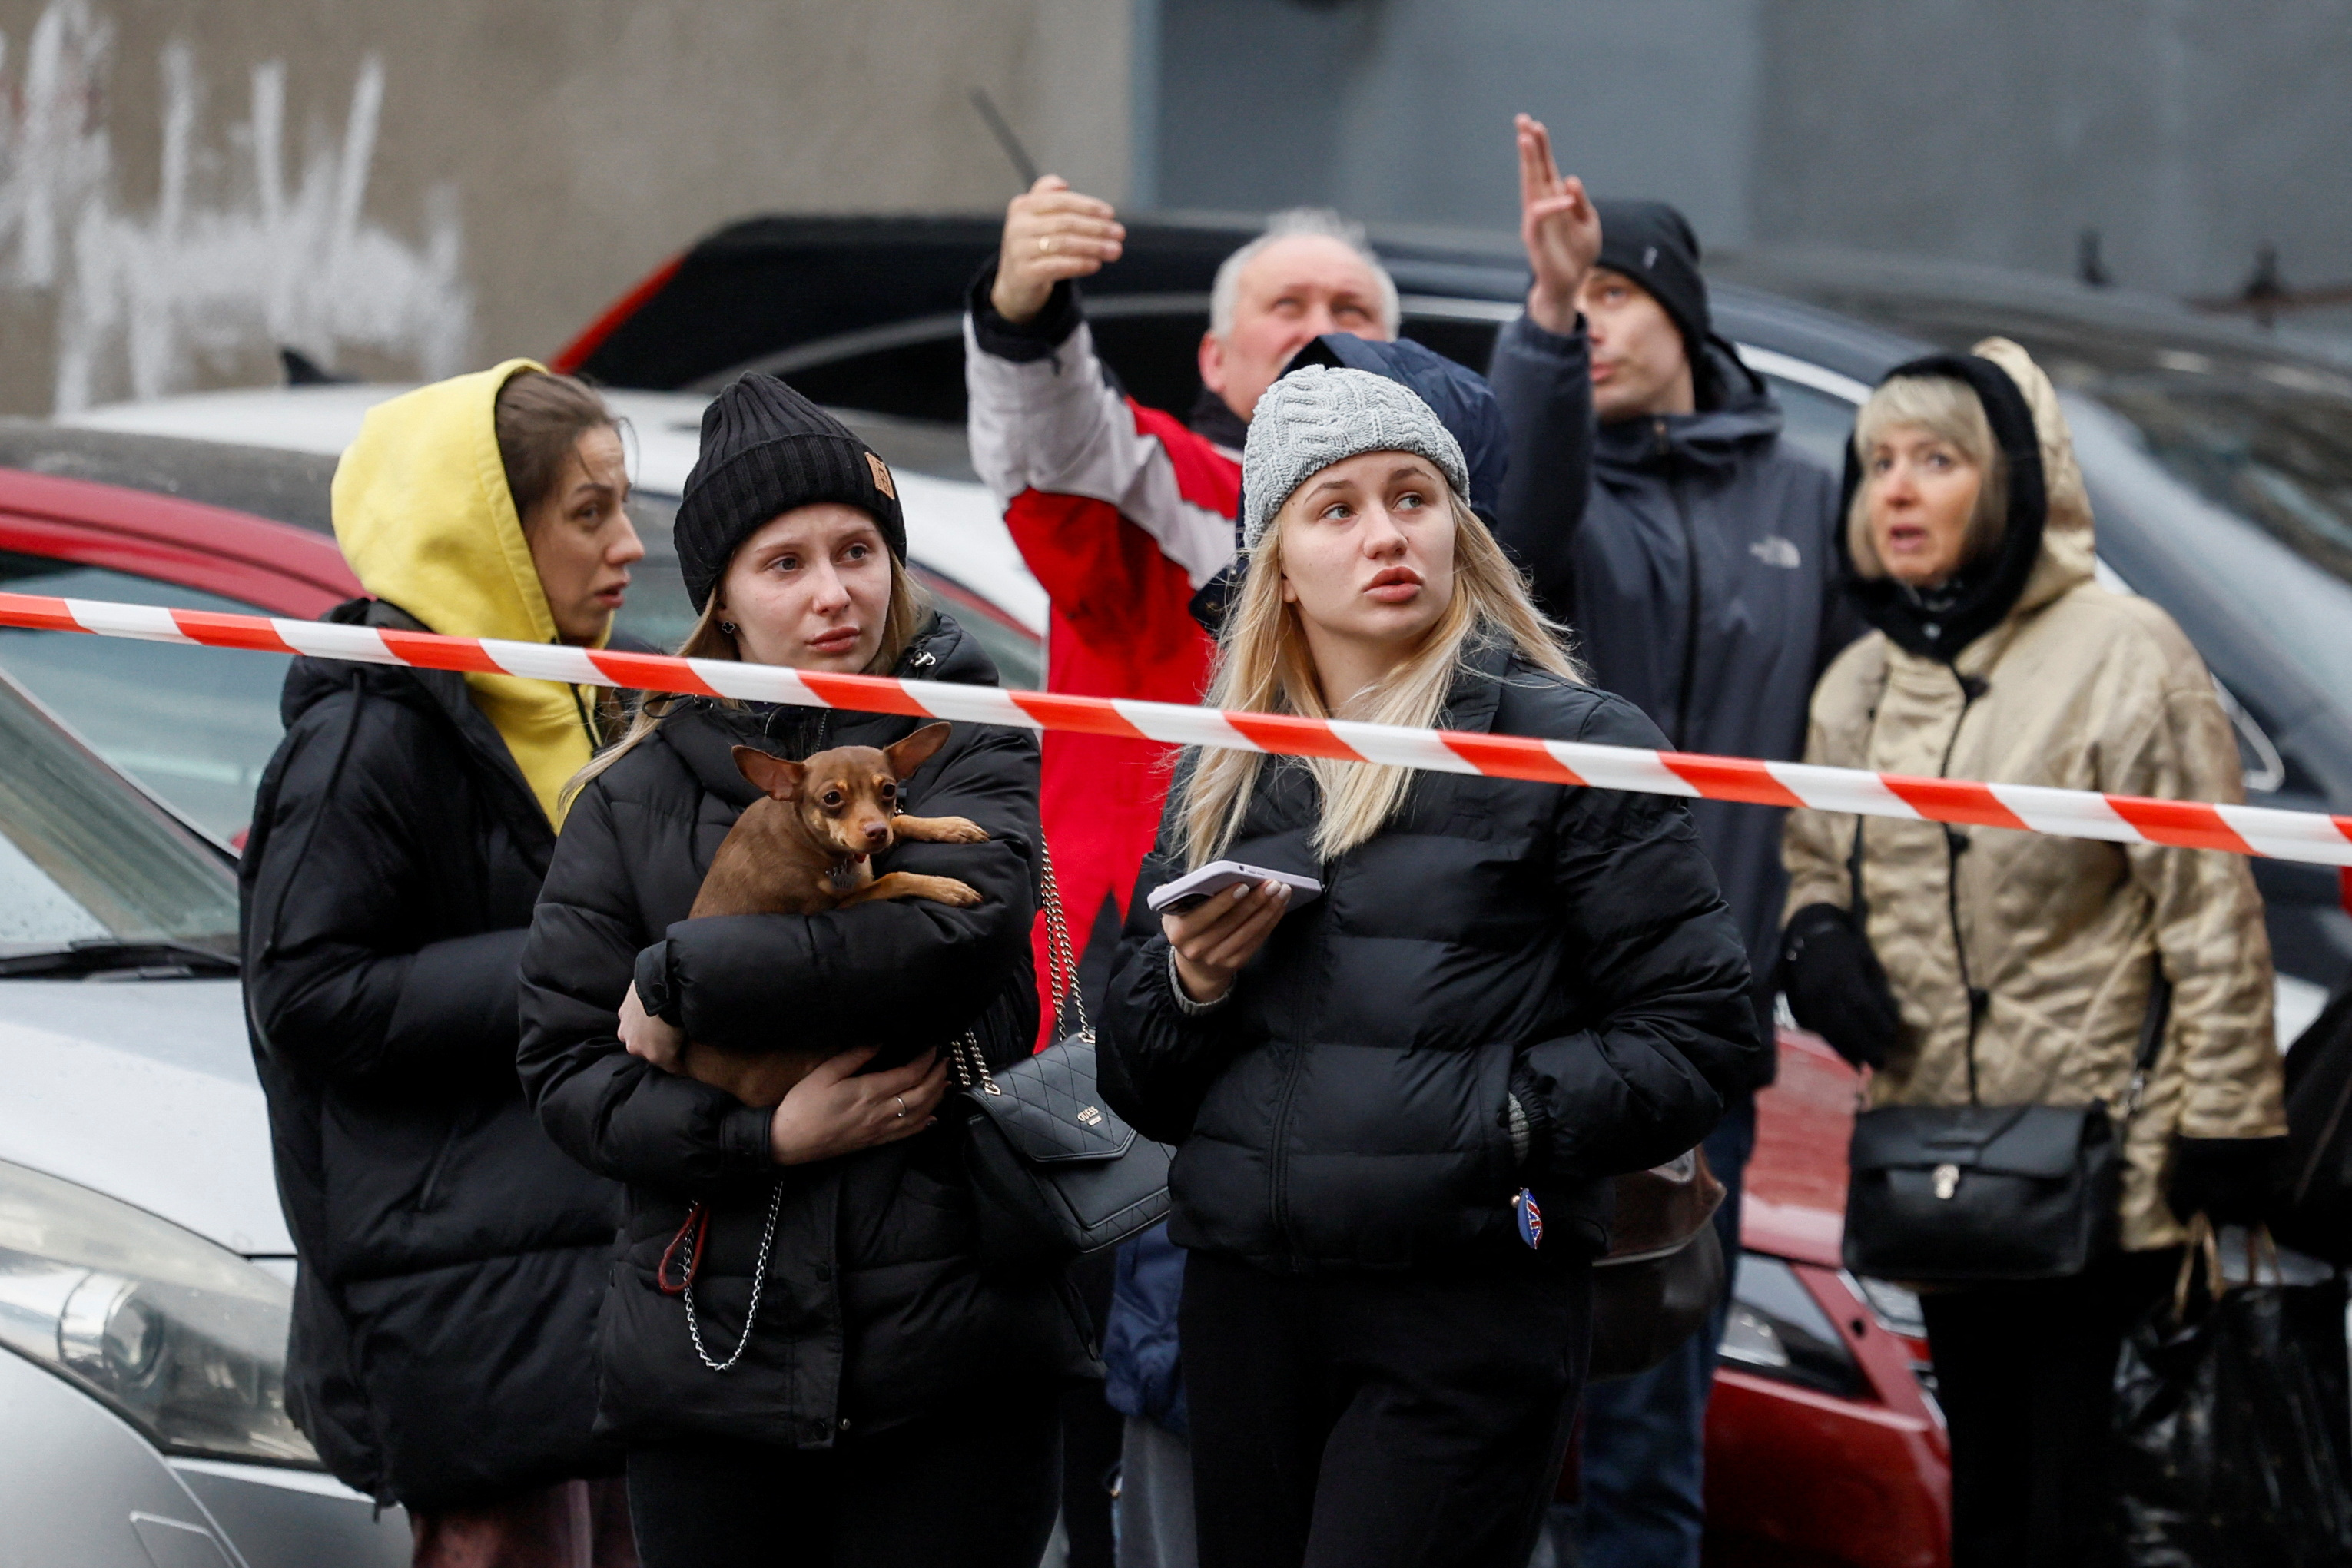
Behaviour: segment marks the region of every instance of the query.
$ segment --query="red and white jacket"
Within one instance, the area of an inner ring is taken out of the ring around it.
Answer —
[[[1047,687],[1054,692],[1193,703],[1204,694],[1213,645],[1190,612],[1192,596],[1234,560],[1241,455],[1118,392],[1096,354],[1089,330],[1064,289],[1045,315],[1061,323],[1009,330],[995,318],[965,317],[970,447],[976,471],[1003,507],[1009,530],[1050,600]],[[1081,946],[1117,936],[1140,862],[1154,841],[1169,781],[1172,747],[1138,740],[1048,732],[1045,737],[1041,811],[1066,906]],[[985,312],[986,277],[975,291],[975,312]]]

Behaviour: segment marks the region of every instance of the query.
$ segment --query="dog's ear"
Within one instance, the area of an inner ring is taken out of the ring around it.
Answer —
[[[740,772],[754,787],[779,801],[790,802],[797,798],[805,776],[804,764],[778,758],[751,747],[739,745],[732,748],[732,756]]]
[[[884,750],[894,778],[905,780],[943,746],[950,733],[950,726],[943,722],[925,726]]]

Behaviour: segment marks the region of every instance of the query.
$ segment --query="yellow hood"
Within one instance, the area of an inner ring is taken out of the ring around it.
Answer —
[[[332,486],[332,517],[339,543],[364,588],[441,634],[553,643],[557,631],[509,490],[495,434],[494,400],[511,376],[544,367],[519,358],[491,369],[424,386],[372,409],[337,467]],[[473,700],[501,735],[551,823],[561,826],[560,789],[591,757],[593,695],[563,685],[502,674],[467,674]]]

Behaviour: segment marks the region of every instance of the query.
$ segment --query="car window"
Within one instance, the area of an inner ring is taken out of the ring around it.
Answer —
[[[248,821],[256,787],[281,734],[278,700],[290,656],[257,652],[215,650],[68,632],[0,629],[0,665],[105,758],[223,844],[234,841]],[[251,604],[129,573],[23,555],[0,553],[0,586],[13,591],[249,614],[258,612]]]
[[[1784,414],[1783,440],[1837,476],[1844,473],[1845,449],[1852,437],[1857,408],[1853,401],[1766,371],[1764,379]]]
[[[158,808],[123,784],[56,728],[16,691],[0,682],[0,950],[46,949],[84,940],[172,941],[234,953],[238,922],[236,883],[221,858]]]

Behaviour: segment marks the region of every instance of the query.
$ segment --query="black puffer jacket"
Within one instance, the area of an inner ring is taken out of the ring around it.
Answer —
[[[376,1497],[432,1509],[612,1468],[617,1456],[592,1437],[595,1388],[588,1354],[620,1209],[620,1192],[560,1151],[530,1116],[516,1076],[518,959],[555,837],[499,734],[474,706],[460,674],[303,659],[289,669],[281,706],[288,733],[264,775],[241,870],[247,1011],[257,1064],[268,1100],[280,1196],[300,1255],[288,1373],[288,1405],[338,1478]],[[415,629],[417,622],[379,601],[356,601],[331,618]]]
[[[1546,332],[1522,316],[1499,333],[1488,374],[1511,433],[1511,455],[1497,537],[1529,570],[1538,601],[1571,627],[1597,683],[1640,706],[1679,750],[1792,761],[1802,753],[1811,692],[1832,658],[1865,628],[1842,592],[1836,478],[1781,440],[1782,414],[1759,378],[1718,346],[1710,349],[1714,406],[1688,414],[1593,425],[1588,339]],[[1695,801],[1690,809],[1760,981],[1772,975],[1787,883],[1779,856],[1783,811],[1739,802]],[[1757,1082],[1769,1082],[1774,1059],[1765,1054]]]
[[[797,758],[835,745],[890,745],[922,722],[908,717],[692,702],[583,790],[571,810],[523,957],[523,1076],[541,1120],[559,1143],[592,1167],[629,1184],[624,1251],[613,1272],[597,1355],[603,1426],[634,1442],[709,1435],[818,1448],[842,1432],[880,1430],[999,1379],[1034,1385],[1092,1370],[1091,1355],[1059,1278],[983,1279],[975,1261],[972,1198],[952,1117],[908,1140],[804,1166],[775,1167],[767,1151],[770,1113],[625,1054],[615,1035],[617,1009],[634,976],[647,1008],[712,1043],[879,1042],[886,1063],[950,1041],[975,1023],[991,1059],[1009,1062],[1030,1049],[1037,1021],[1031,959],[1038,745],[1027,733],[964,724],[908,783],[906,808],[919,815],[965,815],[991,832],[985,844],[901,844],[889,866],[961,878],[984,894],[974,909],[904,899],[812,916],[686,917],[713,854],[742,810],[758,797],[730,759],[736,743]],[[750,1350],[730,1372],[714,1375],[695,1355],[681,1300],[656,1288],[656,1265],[698,1197],[713,1214],[696,1292],[706,1347],[723,1360],[741,1335],[771,1186],[781,1189],[780,1219]],[[900,676],[993,684],[993,666],[951,622],[940,617],[900,662]]]
[[[1429,772],[1417,777],[1401,815],[1369,842],[1323,865],[1309,848],[1318,796],[1303,765],[1269,764],[1227,858],[1318,877],[1326,894],[1287,915],[1219,1008],[1188,1017],[1172,994],[1168,944],[1149,915],[1131,921],[1101,1036],[1105,1098],[1149,1135],[1181,1145],[1171,1177],[1174,1239],[1293,1273],[1404,1269],[1518,1245],[1509,1199],[1525,1184],[1541,1199],[1551,1246],[1596,1252],[1605,1245],[1607,1176],[1666,1162],[1700,1141],[1759,1051],[1745,955],[1680,800]],[[1655,728],[1624,700],[1558,679],[1489,646],[1456,683],[1441,724],[1457,729],[1636,746],[1658,745]],[[1166,829],[1139,881],[1133,907],[1181,863]],[[1527,1156],[1515,1158],[1508,1107],[1516,1096],[1529,1124]]]

